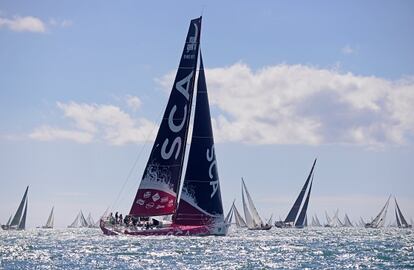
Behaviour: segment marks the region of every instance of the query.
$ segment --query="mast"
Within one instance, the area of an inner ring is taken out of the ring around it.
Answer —
[[[201,25],[201,17],[191,21],[176,77],[170,95],[157,135],[137,192],[130,211],[130,215],[138,217],[142,217],[173,214],[176,211],[178,191],[180,184],[189,124],[195,77],[198,56]]]
[[[294,223],[298,214],[300,207],[301,204],[310,180],[313,173],[313,172],[316,162],[317,159],[315,159],[310,172],[307,178],[303,187],[291,209],[288,214],[284,222],[287,223]]]
[[[298,219],[296,220],[295,227],[301,227],[305,226],[305,222],[307,209],[309,201],[311,191],[313,182],[313,176],[311,181],[309,189],[303,206],[299,215]]]
[[[25,203],[27,197],[28,191],[29,186],[27,186],[27,187],[21,201],[17,210],[10,224],[10,226],[18,226],[22,217],[23,210]]]
[[[177,211],[174,217],[174,223],[184,225],[202,225],[212,223],[220,223],[224,222],[224,217],[216,156],[209,104],[202,54],[200,52],[200,67],[197,85],[196,103],[194,113],[193,129],[188,157],[186,170]]]
[[[247,227],[247,224],[246,223],[237,209],[235,205],[234,206],[234,214],[237,227]]]

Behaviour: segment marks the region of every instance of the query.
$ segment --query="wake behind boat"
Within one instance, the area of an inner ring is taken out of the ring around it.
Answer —
[[[185,175],[183,182],[180,196],[178,196],[181,183],[189,123],[199,52],[201,21],[201,17],[191,21],[179,66],[163,118],[161,123],[139,187],[126,222],[118,222],[110,217],[101,219],[100,226],[105,235],[111,235],[123,234],[130,235],[226,235],[229,225],[225,222],[224,218],[211,123],[208,98],[203,64],[200,52],[200,66],[197,86],[196,105],[194,111],[194,117],[193,130]],[[165,221],[165,217],[172,216],[171,222]]]
[[[4,225],[0,225],[3,230],[25,230],[27,212],[28,202],[28,190],[29,186],[28,185],[25,191],[25,192],[17,210],[13,218],[14,219],[9,218],[8,223]]]

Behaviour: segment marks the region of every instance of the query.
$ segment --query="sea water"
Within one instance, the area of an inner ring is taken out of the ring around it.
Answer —
[[[307,269],[414,269],[414,231],[409,229],[385,228],[387,229],[339,228],[272,229],[268,231],[251,231],[231,227],[228,235],[224,237],[148,237],[104,236],[99,229],[57,229],[53,230],[31,229],[24,231],[0,231],[0,269]]]

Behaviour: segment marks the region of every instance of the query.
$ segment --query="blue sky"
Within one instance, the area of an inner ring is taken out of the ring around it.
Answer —
[[[244,177],[259,210],[265,218],[271,215],[285,217],[306,177],[314,158],[318,157],[309,211],[322,217],[323,210],[347,212],[352,220],[375,215],[390,193],[396,195],[404,212],[414,218],[414,187],[411,170],[414,153],[414,4],[410,1],[261,1],[182,1],[178,3],[125,1],[119,2],[83,1],[1,1],[0,7],[0,223],[4,223],[17,207],[26,185],[30,184],[28,225],[33,227],[45,222],[51,207],[55,205],[57,226],[67,226],[81,208],[97,217],[109,206],[125,213],[129,210],[145,165],[155,132],[166,103],[190,20],[200,15],[203,9],[202,48],[210,97],[222,194],[226,210],[235,197],[240,204],[240,176]],[[119,200],[113,204],[125,181],[126,183]]]

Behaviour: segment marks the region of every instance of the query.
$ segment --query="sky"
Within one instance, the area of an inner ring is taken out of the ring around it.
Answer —
[[[51,208],[55,205],[55,223],[57,227],[67,227],[81,209],[96,219],[108,208],[125,213],[129,211],[145,166],[171,88],[190,20],[203,14],[201,42],[211,109],[219,176],[224,207],[227,212],[233,199],[241,209],[240,180],[243,176],[262,218],[285,218],[306,178],[314,158],[318,158],[311,198],[308,211],[323,220],[324,210],[332,215],[338,208],[341,217],[346,213],[354,220],[375,216],[390,195],[395,195],[405,215],[414,219],[414,185],[411,171],[414,157],[414,3],[410,1],[144,1],[0,1],[0,223],[4,223],[15,212],[27,185],[29,189],[28,227],[40,226],[45,223]],[[394,212],[392,203],[388,212]]]

